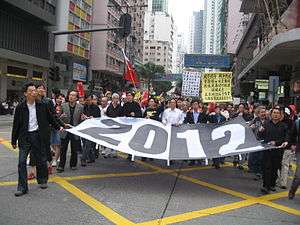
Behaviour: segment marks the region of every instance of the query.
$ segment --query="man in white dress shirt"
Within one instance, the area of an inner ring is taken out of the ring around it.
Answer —
[[[181,110],[177,108],[176,107],[176,101],[177,100],[174,99],[170,100],[169,105],[170,107],[168,108],[163,112],[162,123],[166,125],[170,124],[174,126],[178,126],[182,124],[183,124],[184,120],[184,116]]]

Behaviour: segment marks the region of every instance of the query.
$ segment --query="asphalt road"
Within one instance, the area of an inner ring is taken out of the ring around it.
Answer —
[[[18,152],[11,149],[9,143],[12,118],[0,116],[0,224],[7,225],[73,225],[94,224],[104,225],[109,224],[132,225],[136,224],[147,225],[171,224],[194,225],[204,224],[211,225],[291,225],[300,224],[300,191],[293,201],[287,199],[287,192],[280,189],[270,195],[262,196],[260,192],[260,181],[253,181],[253,175],[235,168],[229,163],[219,170],[209,167],[192,166],[184,165],[165,214],[164,219],[160,220],[175,181],[180,163],[176,163],[170,168],[165,167],[165,162],[155,161],[146,163],[139,161],[132,163],[121,157],[114,159],[98,159],[95,164],[84,168],[79,166],[77,171],[71,171],[67,166],[65,172],[59,175],[55,174],[51,176],[48,190],[41,190],[33,181],[30,185],[29,194],[19,198],[13,197],[16,189],[17,173],[17,162]]]

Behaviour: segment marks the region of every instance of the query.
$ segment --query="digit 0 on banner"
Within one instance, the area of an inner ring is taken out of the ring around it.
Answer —
[[[202,98],[203,102],[232,102],[232,73],[230,72],[208,72],[203,75],[202,82]]]

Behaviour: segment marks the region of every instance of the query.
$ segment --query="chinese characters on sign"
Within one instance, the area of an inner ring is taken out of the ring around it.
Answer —
[[[201,73],[199,72],[185,71],[182,75],[182,96],[197,97],[199,96],[200,88]]]
[[[232,73],[230,72],[210,72],[204,74],[202,80],[202,98],[203,102],[232,102]]]
[[[87,70],[86,66],[76,63],[73,63],[73,80],[86,82],[87,78]]]

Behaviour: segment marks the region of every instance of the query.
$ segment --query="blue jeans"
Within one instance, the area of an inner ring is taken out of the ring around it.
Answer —
[[[46,149],[44,145],[42,143],[40,136],[38,132],[32,132],[27,135],[26,139],[26,143],[23,143],[19,144],[19,151],[18,174],[18,186],[17,191],[27,192],[28,190],[27,173],[27,166],[26,164],[27,158],[30,152],[32,154],[36,161],[37,179],[38,184],[43,184],[47,183],[48,179],[47,158]]]

